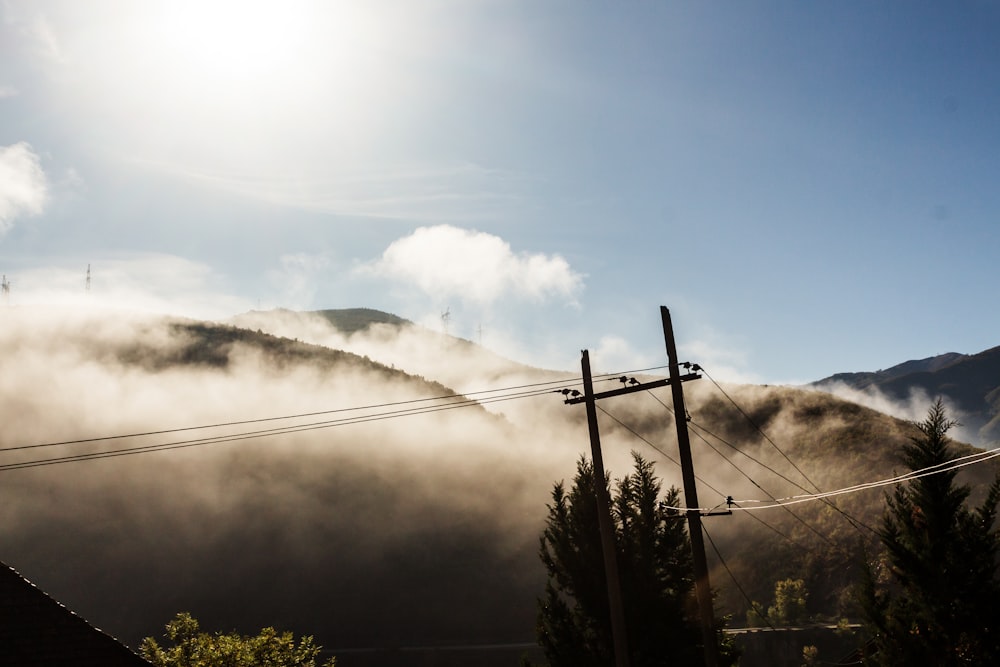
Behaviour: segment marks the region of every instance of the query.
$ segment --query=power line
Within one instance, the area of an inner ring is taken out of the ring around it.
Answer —
[[[813,482],[763,430],[750,416],[714,379],[707,371],[701,368],[705,375],[712,383],[766,440],[770,443],[807,482],[815,488],[817,492],[821,492],[820,487]],[[846,512],[831,501],[824,500],[825,504],[840,514],[859,532],[864,528],[872,533],[878,533],[875,529]]]
[[[554,385],[574,386],[579,377],[433,397],[299,414],[145,432],[0,448],[2,452],[160,435],[188,431],[241,425],[414,404],[432,401],[451,400],[451,403],[393,410],[338,419],[245,432],[117,449],[18,462],[0,465],[1,471],[182,448],[294,433],[429,413],[523,398],[538,397],[552,393]],[[968,466],[1000,456],[999,448],[960,457],[949,462],[890,478],[850,486],[832,491],[763,500],[751,499],[732,501],[732,509],[748,512],[769,509],[818,500],[829,503],[828,498],[899,483]],[[678,463],[658,447],[612,414],[601,408],[606,415],[673,463]],[[755,461],[760,463],[720,437],[702,427],[697,427]],[[596,375],[599,380],[617,380],[623,372]],[[717,508],[699,508],[673,507],[679,511],[710,511]],[[728,497],[705,480],[697,479],[723,498]],[[664,367],[652,367],[635,371],[624,371],[625,374],[659,369]],[[466,397],[481,394],[501,394],[477,399]],[[767,468],[801,489],[805,489],[772,469]],[[754,504],[758,507],[742,507],[746,504]]]
[[[107,458],[166,450],[178,449],[315,430],[435,412],[522,398],[546,395],[551,391],[546,389],[516,393],[477,401],[469,399],[462,402],[392,411],[305,424],[186,440],[136,446],[100,452],[94,452],[26,461],[0,465],[0,471],[37,467],[79,461]]]
[[[680,463],[661,449],[616,417],[600,406],[596,406],[600,411],[616,422],[628,431],[634,436],[642,441],[650,447],[658,452],[666,459],[680,468]],[[724,499],[728,496],[723,493],[706,481],[700,477],[696,476],[696,479]]]
[[[738,508],[744,511],[751,511],[795,504],[817,500],[823,500],[829,497],[843,495],[893,485],[955,470],[1000,457],[1000,449],[993,449],[983,452],[956,459],[946,464],[940,464],[894,477],[856,485],[828,492],[804,495],[778,499],[771,504],[764,504],[769,501],[753,500],[741,500],[740,503],[759,503],[762,507],[754,508]]]
[[[293,433],[401,417],[466,407],[480,406],[495,402],[546,395],[558,390],[551,389],[554,385],[575,386],[581,378],[557,380],[433,397],[350,408],[344,408],[279,417],[270,417],[208,425],[84,439],[2,448],[0,452],[66,445],[72,445],[183,432],[340,413],[416,404],[424,402],[445,400],[452,401],[443,405],[432,405],[394,410],[297,425],[284,426],[261,430],[137,446],[99,452],[93,452],[32,460],[0,465],[0,471],[11,470],[97,459],[184,448]],[[597,375],[597,380],[606,381],[619,377],[621,372]],[[472,400],[469,395],[499,394]],[[652,367],[626,373],[656,370],[663,367]]]
[[[601,407],[596,406],[601,411],[646,444],[661,454],[664,458],[678,466],[681,466],[676,460],[636,431]],[[749,516],[799,548],[812,552],[814,550],[798,542],[754,514],[749,514]],[[730,460],[719,452],[699,434],[694,434],[701,439],[721,457],[743,474],[758,488],[770,497],[775,498],[761,487],[752,479]],[[833,541],[808,524],[788,508],[788,513],[829,544],[834,545]],[[724,499],[728,500],[730,497],[720,491],[704,479],[696,475],[696,479]],[[656,396],[649,392],[655,398],[663,405]],[[672,413],[670,409],[664,405],[667,410]],[[714,511],[718,506],[709,510]]]
[[[210,429],[286,420],[406,405],[425,402],[460,399],[463,404],[467,401],[481,404],[489,401],[484,399],[472,400],[467,397],[539,387],[574,386],[582,384],[582,379],[577,377],[498,388],[400,401],[287,415],[234,421],[123,434],[5,447],[0,447],[0,452],[32,449],[152,436],[189,431]],[[604,381],[618,377],[622,372],[596,375],[595,380]],[[654,367],[632,371],[624,371],[624,373],[636,373],[659,369],[664,367]],[[549,393],[543,390],[540,394]]]
[[[770,524],[764,521],[754,513],[748,513],[747,516],[757,521],[767,528],[779,535],[791,544],[801,549],[814,554],[818,552],[813,548],[801,543]],[[734,507],[738,506],[734,501],[733,505]],[[797,515],[792,514],[797,518]]]
[[[736,500],[732,501],[732,510],[748,512],[772,509],[819,500],[823,501],[829,497],[839,496],[901,483],[956,470],[1000,457],[1000,448],[997,448],[955,459],[945,464],[939,464],[894,477],[850,486],[831,491],[769,500],[752,499]],[[707,511],[708,508],[669,507],[678,511]],[[742,507],[743,504],[757,504],[759,507]]]
[[[698,432],[699,427],[709,433],[736,451],[746,456],[804,491],[804,488],[747,454],[743,452],[727,441],[711,433],[689,420],[690,424],[696,428],[694,434],[741,474],[763,493],[774,500],[775,496],[766,490],[731,460],[723,454]],[[828,544],[835,545],[833,540],[808,523],[804,519],[788,509],[789,514],[806,528]],[[658,397],[650,391],[649,395],[661,405],[664,409],[673,414],[672,410]],[[777,529],[761,521],[764,525],[781,534]],[[792,540],[786,536],[786,539]]]
[[[719,561],[747,603],[750,608],[755,610],[758,614],[772,630],[776,629],[769,620],[768,615],[760,606],[760,605],[752,600],[740,584],[722,556],[706,527],[702,525],[703,531]]]
[[[762,429],[756,422],[714,379],[702,366],[702,370],[712,383],[746,419],[765,440],[773,446],[798,473],[818,491],[822,491],[788,456]]]

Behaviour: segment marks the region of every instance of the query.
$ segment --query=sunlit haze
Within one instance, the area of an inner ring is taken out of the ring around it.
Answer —
[[[251,310],[369,307],[474,341],[515,361],[558,370],[577,370],[580,350],[588,347],[597,367],[610,370],[655,366],[664,361],[658,306],[673,313],[681,354],[725,379],[757,383],[806,382],[844,371],[873,370],[950,351],[972,354],[1000,344],[1000,312],[995,307],[1000,231],[1000,6],[996,3],[604,3],[472,1],[169,0],[127,3],[110,0],[6,0],[0,3],[0,270],[11,284],[8,306],[94,304],[144,312],[226,319]]]

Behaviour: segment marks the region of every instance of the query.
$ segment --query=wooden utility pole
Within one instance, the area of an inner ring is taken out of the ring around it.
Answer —
[[[598,518],[604,562],[612,629],[616,667],[629,667],[626,628],[617,561],[614,531],[611,517],[609,492],[605,484],[605,474],[597,420],[595,396],[593,389],[588,350],[582,350],[582,369],[584,388],[584,393],[592,454]]]
[[[692,548],[696,595],[698,600],[706,667],[719,667],[719,658],[707,565],[697,497],[686,415],[681,384],[687,381],[701,378],[698,365],[685,364],[685,368],[692,368],[694,372],[680,375],[669,310],[661,306],[661,314],[667,350],[669,378],[639,383],[633,378],[628,384],[617,389],[594,393],[588,351],[582,351],[584,395],[573,392],[574,397],[565,399],[566,404],[586,403],[594,470],[598,518],[603,550],[616,662],[616,667],[626,667],[628,663],[626,631],[608,490],[603,483],[605,477],[596,412],[596,400],[668,386],[672,387],[675,418],[677,429],[686,507],[690,509],[686,512]]]
[[[687,422],[687,414],[684,403],[682,383],[679,379],[679,367],[670,314],[666,307],[661,306],[661,316],[668,359],[668,364],[678,442],[685,502],[692,549],[696,596],[698,601],[700,621],[703,638],[705,663],[706,667],[719,667],[719,657],[714,622],[713,605],[703,536]]]

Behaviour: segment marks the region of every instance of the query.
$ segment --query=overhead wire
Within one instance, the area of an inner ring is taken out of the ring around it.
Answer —
[[[276,417],[261,418],[208,425],[101,437],[0,448],[0,452],[87,443],[241,425],[414,404],[436,400],[448,400],[453,402],[443,404],[393,410],[310,423],[146,445],[10,463],[0,465],[0,471],[42,466],[75,461],[105,458],[280,435],[409,416],[550,394],[554,385],[575,386],[581,378],[558,380],[441,396]],[[1000,456],[999,449],[972,454],[924,469],[882,480],[854,485],[833,491],[812,493],[768,500],[746,499],[732,502],[734,510],[751,512],[818,500],[829,503],[828,498],[893,484],[971,465]],[[610,418],[675,464],[680,464],[654,444],[606,410],[597,406]],[[599,381],[618,379],[622,372],[595,375]],[[710,511],[715,508],[673,507],[679,511]],[[723,498],[727,496],[699,476],[698,480]],[[494,394],[505,391],[509,393],[474,400],[467,395]],[[699,426],[697,427],[735,449],[732,444]],[[625,374],[663,368],[654,367],[637,371],[625,371]],[[742,507],[751,504],[757,507]]]
[[[704,534],[707,538],[716,556],[747,603],[750,608],[757,612],[759,616],[772,630],[776,629],[769,619],[766,611],[761,608],[759,604],[753,601],[739,582],[721,554],[721,553],[703,522],[701,527]]]
[[[749,481],[764,494],[775,500],[775,496],[766,490],[747,473],[738,466],[730,459],[724,455],[703,436],[696,429],[693,434],[700,439]],[[831,545],[835,544],[831,539],[789,509],[788,513],[796,520],[826,543]],[[650,390],[646,392],[655,400],[669,413],[673,415],[674,411]],[[743,454],[779,476],[794,484],[780,473],[761,463],[749,455]],[[796,542],[765,522],[760,521],[765,525],[795,544]],[[722,442],[726,444],[736,451],[742,453],[738,448],[715,435]],[[693,426],[697,426],[692,420],[688,421]],[[802,487],[796,484],[800,489]]]
[[[331,420],[238,433],[220,435],[194,439],[127,447],[114,450],[93,452],[4,464],[0,465],[0,471],[28,468],[77,461],[106,458],[157,451],[177,449],[308,431],[429,413],[522,398],[546,395],[551,391],[546,389],[514,393],[508,395],[476,400],[471,399],[435,406],[428,406],[363,415]]]
[[[473,396],[546,386],[575,386],[582,383],[581,377],[564,379],[470,392],[465,392],[376,404],[277,416],[265,417],[149,431],[60,441],[18,446],[0,447],[0,452],[39,448],[150,436],[196,430],[205,430],[209,429],[302,418],[341,413],[460,398],[464,399]],[[597,378],[602,380],[611,379],[619,374],[603,374]]]
[[[669,455],[662,449],[657,446],[602,407],[598,405],[597,409],[619,424],[633,435],[658,452],[666,459],[677,466],[681,468],[681,463]],[[696,480],[700,482],[724,499],[728,496],[700,477],[695,475]]]
[[[0,464],[0,471],[26,468],[63,463],[190,447],[334,427],[466,407],[472,407],[502,401],[549,394],[555,391],[554,386],[576,386],[582,383],[582,378],[572,377],[563,379],[498,388],[347,408],[342,408],[283,416],[259,418],[125,434],[6,447],[0,448],[0,453],[50,447],[89,444],[106,441],[139,438],[198,430],[204,430],[353,412],[439,401],[451,401],[442,405],[430,405],[358,415],[337,419],[244,432],[227,434],[93,452]],[[617,378],[622,372],[598,374],[595,378],[598,382]],[[663,367],[651,367],[625,373],[657,370]],[[487,395],[477,399],[468,397]]]
[[[802,477],[818,491],[822,491],[791,459],[763,430],[756,422],[719,384],[702,366],[702,371],[711,382],[725,397],[744,417],[754,428]]]
[[[732,500],[732,510],[748,512],[780,508],[784,506],[820,500],[830,497],[849,494],[902,483],[963,468],[1000,457],[1000,448],[996,448],[958,458],[944,464],[937,464],[905,474],[826,492],[793,496],[771,500],[750,499]],[[669,508],[680,512],[691,511],[707,511],[708,508],[696,508],[678,506]],[[746,504],[757,504],[757,507],[742,507]]]
[[[771,446],[818,492],[822,492],[819,486],[794,463],[791,459],[763,430],[752,418],[719,384],[702,366],[701,371],[712,383],[746,419]],[[876,535],[877,531],[866,523],[848,513],[831,501],[825,499],[824,503],[842,516],[859,532],[863,528]],[[801,490],[806,491],[801,485],[796,484]]]
[[[945,464],[939,464],[898,476],[856,485],[822,493],[801,495],[778,499],[772,504],[764,504],[769,501],[753,500],[740,500],[739,503],[757,503],[762,505],[756,508],[739,508],[744,511],[751,511],[795,504],[817,500],[893,485],[955,470],[1000,457],[1000,449],[991,449],[954,460]]]
[[[658,452],[666,459],[680,468],[680,463],[635,430],[600,406],[595,407],[628,431],[633,435]],[[801,543],[765,521],[755,514],[749,514],[750,517],[777,534],[794,546],[807,551],[815,553],[815,550]],[[801,522],[823,540],[829,544],[834,545],[831,539],[806,523],[797,515],[789,509],[788,513]],[[695,479],[727,501],[730,497],[723,493],[711,484],[696,474]],[[721,457],[739,470],[731,461],[716,450]],[[674,412],[653,395],[672,415]],[[759,488],[761,487],[748,476],[751,482]],[[723,505],[707,509],[713,511]],[[714,449],[710,443],[705,440],[706,444]],[[766,490],[761,489],[766,494],[770,496]],[[701,437],[696,432],[696,436]]]

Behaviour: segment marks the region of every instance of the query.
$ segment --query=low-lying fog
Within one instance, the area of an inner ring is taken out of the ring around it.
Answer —
[[[577,458],[590,451],[583,407],[564,405],[558,387],[579,385],[573,376],[519,366],[462,341],[449,340],[421,329],[380,326],[346,337],[320,318],[291,314],[252,314],[236,320],[246,335],[220,346],[227,363],[208,363],[196,353],[204,343],[186,323],[107,310],[7,308],[0,327],[0,474],[1,558],[84,618],[134,646],[179,611],[191,611],[209,629],[255,630],[267,624],[315,635],[324,646],[346,648],[532,641],[536,599],[545,585],[537,544],[553,482],[572,479]],[[680,485],[675,441],[668,388],[641,394],[602,401],[601,429],[607,469],[614,478],[629,472],[632,449],[653,460],[667,485]],[[717,506],[728,496],[759,498],[763,482],[774,496],[798,490],[748,458],[724,465],[716,453],[695,439],[700,505]],[[768,408],[764,388],[729,388],[745,406],[760,400],[771,438],[790,443],[846,427],[844,417],[802,424],[810,395]],[[256,339],[256,330],[367,356],[377,365],[352,356],[321,363],[279,359]],[[730,434],[743,416],[719,407],[719,391],[707,381],[686,384],[693,421]],[[395,411],[443,405],[441,385],[489,400],[527,391],[535,395],[478,406],[402,415]],[[171,444],[189,446],[108,458],[22,467],[68,456]],[[823,461],[804,459],[799,464],[813,480],[825,485],[844,481]],[[719,545],[736,550],[743,520],[734,516],[717,525]],[[291,426],[308,428],[256,438],[252,432]],[[360,423],[324,424],[359,414],[370,419]],[[52,445],[48,444],[153,432],[149,435]],[[220,436],[241,438],[206,444],[198,439]],[[598,389],[619,386],[616,379],[603,379]],[[784,466],[775,453],[757,458]],[[215,424],[230,424],[208,429],[176,430]]]

